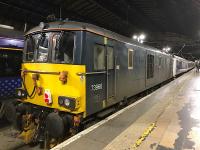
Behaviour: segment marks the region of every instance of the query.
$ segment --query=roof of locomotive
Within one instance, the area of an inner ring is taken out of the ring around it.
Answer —
[[[139,47],[144,48],[148,50],[157,52],[158,53],[162,53],[162,54],[170,56],[171,55],[164,52],[162,52],[158,49],[150,46],[145,45],[135,41],[132,39],[121,35],[106,29],[99,27],[98,26],[87,23],[72,21],[57,21],[55,22],[46,23],[46,27],[44,29],[41,25],[41,24],[35,27],[27,32],[26,35],[35,33],[43,31],[50,31],[55,30],[53,31],[62,30],[72,30],[77,31],[75,30],[87,31],[109,38],[126,43],[126,44],[133,45]]]

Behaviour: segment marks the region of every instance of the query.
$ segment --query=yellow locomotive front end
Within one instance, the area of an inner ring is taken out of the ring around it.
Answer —
[[[75,55],[79,54],[79,43],[77,31],[70,31],[61,29],[51,30],[52,29],[45,30],[43,26],[40,30],[35,30],[27,34],[26,36],[23,60],[21,76],[22,76],[22,88],[16,90],[16,95],[19,103],[15,104],[16,116],[13,115],[13,120],[15,120],[16,127],[21,131],[19,136],[23,139],[25,143],[29,143],[41,141],[47,143],[50,145],[58,142],[69,134],[79,130],[81,120],[85,117],[86,103],[85,105],[86,93],[86,88],[85,75],[86,70],[85,65],[81,65],[79,61],[75,59]]]
[[[84,113],[85,109],[85,80],[84,76],[79,76],[79,73],[85,73],[85,66],[79,65],[58,64],[42,63],[23,63],[22,66],[23,88],[18,90],[19,98],[24,91],[25,97],[20,100],[25,103],[29,103],[44,107],[46,107],[60,111],[76,114]]]

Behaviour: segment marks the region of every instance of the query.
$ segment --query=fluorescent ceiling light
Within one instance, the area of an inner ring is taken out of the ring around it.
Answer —
[[[0,24],[0,28],[10,29],[13,30],[15,28],[12,26]]]

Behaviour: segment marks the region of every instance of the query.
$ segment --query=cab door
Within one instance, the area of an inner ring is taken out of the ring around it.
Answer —
[[[89,55],[92,59],[88,65],[91,65],[91,70],[87,71],[86,75],[87,85],[87,101],[86,103],[87,115],[93,114],[109,106],[115,102],[115,89],[116,91],[115,84],[116,80],[115,71],[114,51],[114,47],[110,44],[110,45],[101,43],[96,41],[95,43],[91,45],[92,53]]]

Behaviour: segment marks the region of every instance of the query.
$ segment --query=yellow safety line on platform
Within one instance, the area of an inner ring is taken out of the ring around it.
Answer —
[[[148,129],[147,127],[141,136],[140,136],[133,146],[133,149],[135,149],[140,146],[142,142],[146,139],[146,136],[147,138],[149,134],[155,129],[156,125],[156,123],[151,123],[148,127]]]
[[[12,48],[10,48],[0,47],[0,50],[15,50],[22,51],[22,49]]]
[[[156,125],[158,120],[165,111],[168,106],[173,103],[173,101],[169,101],[165,107],[161,112],[156,118],[156,121],[155,122],[150,124],[145,130],[141,136],[139,137],[133,146],[133,150],[136,150],[142,143],[149,135],[157,126],[158,125]],[[181,89],[179,89],[180,91],[183,87],[183,85]]]
[[[142,143],[149,135],[157,126],[158,125],[156,125],[158,120],[165,111],[168,106],[173,102],[171,101],[169,102],[168,102],[165,108],[165,109],[162,110],[160,114],[156,117],[156,121],[155,122],[150,124],[145,130],[143,133],[137,140],[133,146],[133,150],[136,150]]]

